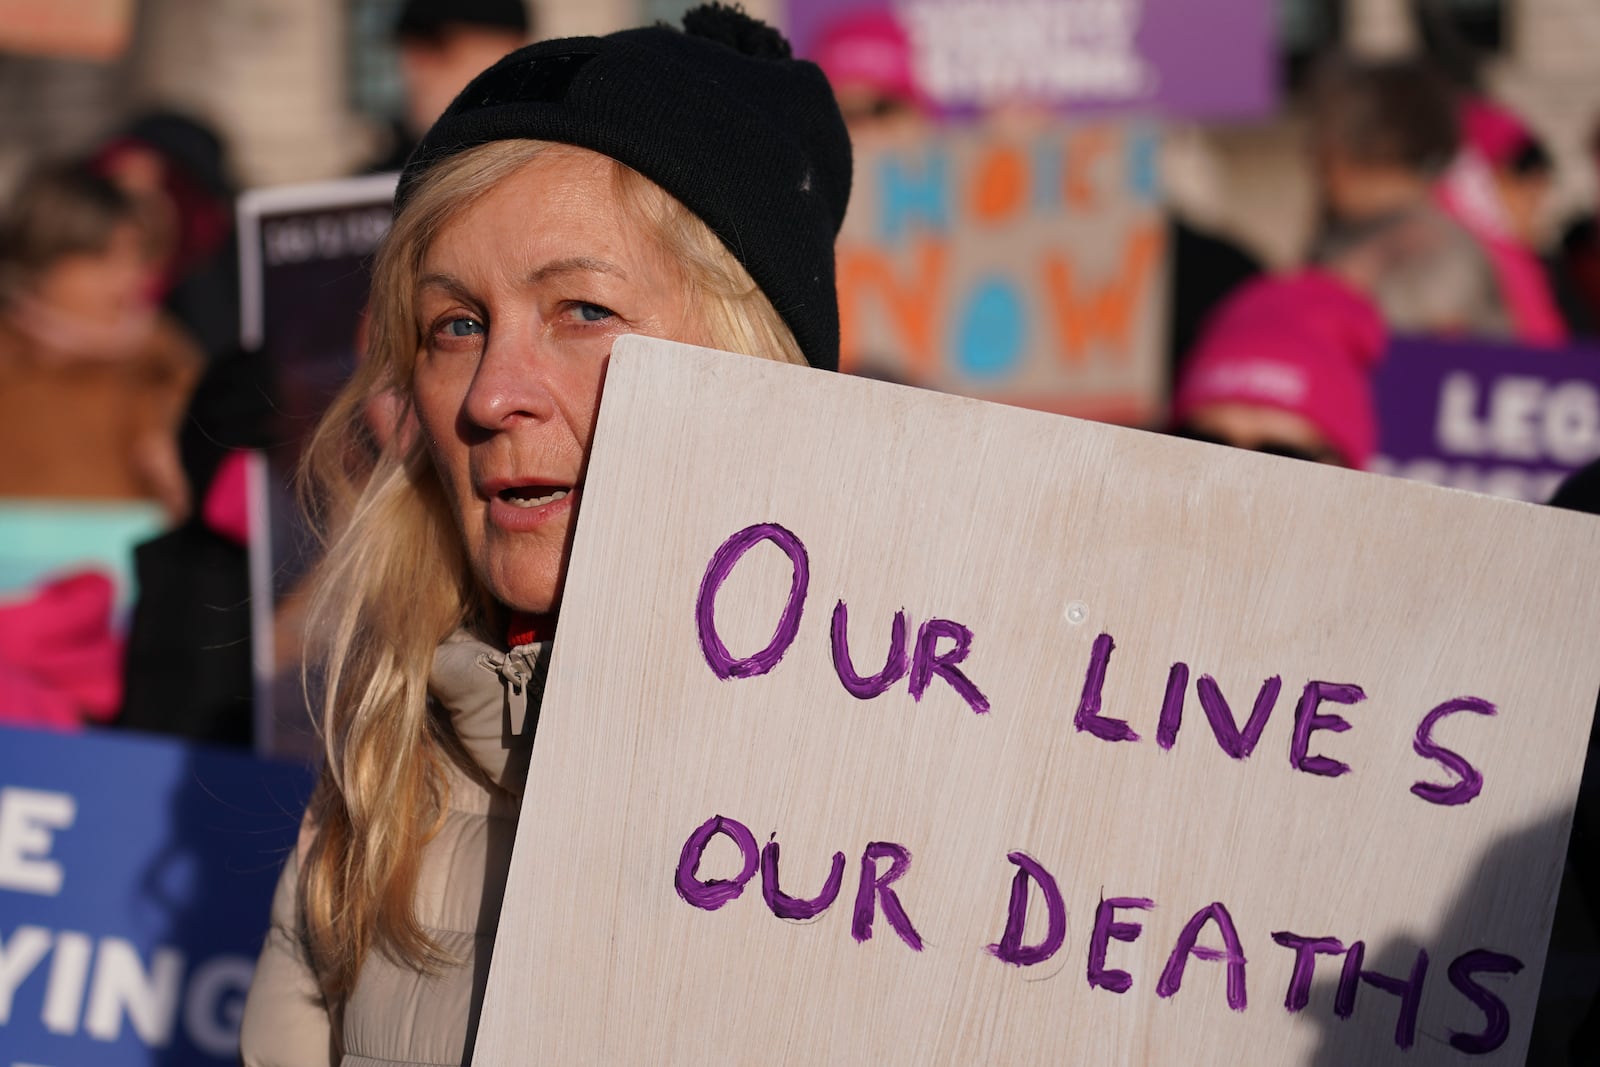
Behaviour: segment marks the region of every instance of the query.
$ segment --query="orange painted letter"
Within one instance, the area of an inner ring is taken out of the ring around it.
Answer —
[[[986,151],[973,179],[971,209],[973,216],[982,222],[993,225],[1006,220],[1023,208],[1027,199],[1028,165],[1022,153],[1012,145],[995,144]]]
[[[870,247],[840,247],[837,261],[842,363],[847,369],[865,356],[906,355],[912,379],[921,380],[932,376],[937,368],[937,311],[941,304],[948,250],[943,242],[926,236],[915,241],[911,250],[904,258],[909,264],[909,276],[904,278],[897,273],[895,259],[881,249]],[[896,333],[896,352],[867,352],[863,302],[879,299]]]
[[[1063,179],[1066,202],[1075,210],[1086,211],[1094,207],[1097,197],[1094,166],[1114,145],[1112,132],[1103,126],[1095,125],[1076,131],[1069,140]]]
[[[1141,296],[1146,292],[1161,258],[1164,234],[1157,223],[1139,226],[1129,234],[1119,272],[1095,291],[1076,280],[1072,264],[1058,252],[1046,256],[1044,270],[1047,299],[1062,358],[1070,364],[1083,364],[1092,345],[1103,344],[1119,362],[1130,359],[1134,317]]]

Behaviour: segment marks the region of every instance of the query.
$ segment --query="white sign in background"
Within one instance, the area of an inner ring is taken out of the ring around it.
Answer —
[[[612,360],[475,1055],[486,1062],[738,1063],[1521,1063],[1600,669],[1600,525],[1582,516],[642,339],[624,340]]]

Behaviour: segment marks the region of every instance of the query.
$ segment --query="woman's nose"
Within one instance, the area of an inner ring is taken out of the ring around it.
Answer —
[[[463,404],[463,416],[473,424],[487,430],[503,429],[519,419],[544,420],[553,414],[555,407],[549,374],[550,368],[536,337],[503,332],[488,338]]]

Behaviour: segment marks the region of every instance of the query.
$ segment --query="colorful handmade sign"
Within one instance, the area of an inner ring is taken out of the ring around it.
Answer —
[[[1025,135],[998,133],[975,125],[905,141],[864,142],[858,154],[856,188],[838,248],[838,279],[844,363],[848,369],[971,396],[1120,422],[1142,423],[1157,414],[1161,400],[1168,283],[1167,228],[1158,193],[1158,136],[1151,125],[1048,126]]]

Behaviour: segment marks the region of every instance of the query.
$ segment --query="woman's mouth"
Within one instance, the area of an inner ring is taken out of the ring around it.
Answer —
[[[554,503],[565,498],[572,489],[564,486],[530,485],[509,487],[500,491],[497,495],[502,500],[517,508],[530,509]]]
[[[489,498],[489,519],[491,524],[508,532],[531,532],[568,519],[577,505],[581,489],[575,485],[540,483],[525,483],[505,486],[494,490]]]

